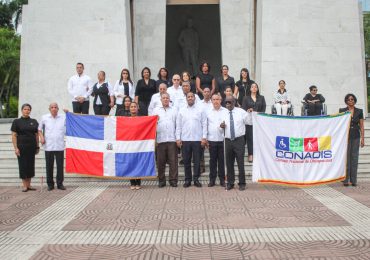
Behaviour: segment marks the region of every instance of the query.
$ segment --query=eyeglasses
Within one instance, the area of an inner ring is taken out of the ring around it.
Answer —
[[[226,101],[225,104],[232,104],[232,101]]]

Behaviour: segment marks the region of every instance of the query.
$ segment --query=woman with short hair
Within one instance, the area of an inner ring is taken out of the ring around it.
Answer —
[[[156,81],[150,78],[151,76],[151,72],[149,68],[148,67],[144,67],[141,73],[142,79],[140,79],[137,83],[135,93],[135,102],[138,104],[139,108],[140,115],[145,116],[149,115],[148,114],[148,109],[151,99],[152,96],[157,92],[156,89]]]
[[[37,120],[30,118],[30,114],[32,109],[31,105],[26,103],[22,105],[21,110],[22,116],[19,118],[14,120],[11,127],[12,137],[12,141],[16,156],[17,156],[19,168],[19,176],[22,180],[23,187],[22,192],[37,190],[31,186],[31,180],[35,175],[35,155],[39,153],[39,145],[38,124]]]
[[[287,115],[288,111],[288,110],[291,106],[290,96],[288,94],[286,88],[285,89],[286,84],[284,80],[280,80],[278,84],[279,84],[279,88],[275,94],[274,93],[274,98],[276,113],[278,115]]]
[[[114,105],[114,97],[113,89],[110,84],[106,80],[106,76],[104,71],[99,71],[97,76],[98,80],[99,81],[95,83],[93,87],[91,96],[95,97],[94,98],[93,104],[94,114],[97,115],[109,115],[110,110]]]
[[[345,186],[349,186],[349,181],[353,186],[357,186],[357,175],[359,152],[359,147],[364,147],[364,121],[363,110],[356,107],[357,99],[355,95],[350,93],[345,96],[344,101],[346,103],[347,107],[339,109],[339,112],[351,112],[351,121],[348,139],[347,156],[347,168],[346,177],[343,183]]]
[[[200,72],[196,77],[196,87],[198,94],[201,99],[203,99],[203,89],[207,87],[211,90],[211,94],[212,96],[215,92],[215,85],[216,85],[214,76],[210,74],[211,67],[209,63],[207,62],[202,62],[200,65],[199,70],[200,68]]]

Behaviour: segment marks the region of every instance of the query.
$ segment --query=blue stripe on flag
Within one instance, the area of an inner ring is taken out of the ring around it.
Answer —
[[[141,153],[118,153],[115,155],[116,177],[151,177],[156,176],[155,169],[155,159],[154,152],[145,152]]]
[[[71,113],[66,113],[66,135],[76,137],[99,140],[104,140],[104,117],[100,117],[91,115],[79,115]]]

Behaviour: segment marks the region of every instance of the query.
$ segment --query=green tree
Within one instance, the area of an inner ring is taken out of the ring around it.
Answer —
[[[365,47],[365,56],[368,61],[370,58],[370,13],[364,13],[363,16],[364,35]]]
[[[19,81],[20,50],[20,36],[16,35],[13,30],[6,28],[0,28],[0,116],[5,117],[16,117],[18,112],[11,108],[11,103],[15,103],[11,101],[11,97],[18,97]],[[2,111],[3,104],[6,110]]]

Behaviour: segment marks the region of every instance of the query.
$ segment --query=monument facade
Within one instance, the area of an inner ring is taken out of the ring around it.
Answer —
[[[253,79],[258,83],[269,107],[273,102],[273,93],[278,89],[278,80],[285,79],[297,115],[303,98],[310,85],[317,85],[319,92],[325,97],[329,113],[337,112],[339,107],[344,107],[344,94],[351,92],[358,96],[358,106],[366,110],[367,98],[365,77],[362,11],[357,0],[320,1],[316,0],[198,0],[112,0],[108,1],[70,0],[30,0],[23,10],[21,56],[20,95],[20,104],[27,102],[33,105],[32,116],[37,118],[46,112],[49,102],[56,101],[63,107],[71,109],[70,100],[67,89],[68,78],[75,73],[75,66],[77,62],[85,63],[85,72],[96,82],[98,71],[104,70],[111,85],[119,78],[122,68],[128,68],[133,76],[135,82],[140,79],[141,68],[147,66],[151,69],[153,79],[161,67],[168,66],[171,75],[185,69],[195,73],[201,60],[208,60],[212,67],[212,73],[218,77],[222,63],[229,66],[231,75],[238,79],[241,67],[248,68]],[[198,9],[217,10],[199,12]]]

